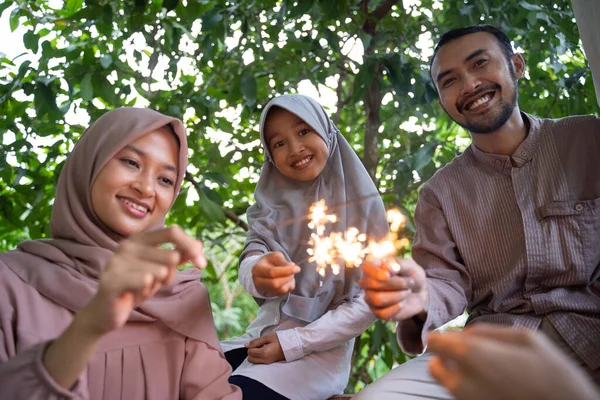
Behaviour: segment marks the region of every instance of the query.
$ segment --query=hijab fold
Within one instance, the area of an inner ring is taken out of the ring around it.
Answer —
[[[282,95],[270,101],[263,110],[260,122],[260,135],[266,159],[254,195],[256,201],[247,211],[249,227],[246,243],[240,259],[250,252],[281,252],[289,260],[301,267],[301,271],[295,277],[295,289],[288,296],[282,309],[287,315],[308,322],[316,320],[327,311],[346,301],[350,301],[360,290],[358,283],[362,271],[358,268],[343,268],[338,275],[334,275],[328,267],[326,278],[321,278],[316,269],[316,264],[308,261],[308,243],[311,232],[307,225],[310,205],[324,199],[328,207],[334,207],[339,220],[328,226],[327,232],[343,232],[352,226],[376,240],[383,238],[389,230],[384,206],[377,189],[357,155],[318,102],[309,97],[301,95]],[[265,122],[271,107],[280,107],[296,115],[307,123],[326,143],[328,150],[328,159],[323,171],[314,181],[302,182],[288,178],[281,174],[274,164],[265,139]],[[261,305],[263,300],[255,299]]]
[[[16,250],[0,254],[0,260],[24,281],[50,300],[75,313],[79,312],[97,292],[99,278],[106,264],[118,247],[118,243],[107,234],[109,230],[97,217],[92,207],[91,191],[94,181],[107,162],[124,147],[149,133],[164,127],[170,127],[179,141],[178,167],[179,172],[175,187],[176,194],[180,189],[187,164],[187,140],[183,124],[177,119],[152,110],[127,107],[107,112],[86,130],[67,159],[59,177],[50,225],[52,239],[27,241],[20,244]],[[173,283],[160,289],[157,294],[132,311],[128,321],[160,321],[175,331],[192,338],[206,342],[208,337],[213,348],[220,349],[220,344],[216,341],[207,290],[200,282],[200,273],[196,268],[177,273]],[[150,229],[156,229],[164,226],[164,221]]]

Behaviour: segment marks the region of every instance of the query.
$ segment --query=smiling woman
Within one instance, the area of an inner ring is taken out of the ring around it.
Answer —
[[[122,108],[107,113],[87,129],[68,158],[59,179],[51,222],[52,239],[24,242],[14,251],[0,254],[0,358],[0,382],[3,398],[53,399],[57,398],[110,399],[176,398],[241,399],[240,390],[227,382],[231,370],[222,353],[213,323],[208,294],[196,269],[178,270],[179,265],[191,261],[198,267],[206,266],[202,243],[190,237],[178,226],[164,227],[165,216],[175,201],[187,163],[187,142],[182,122],[148,109]],[[173,249],[159,248],[163,243],[172,243]]]
[[[92,187],[91,195],[93,208],[101,221],[112,231],[115,238],[126,237],[134,233],[155,225],[161,221],[171,205],[176,194],[174,185],[177,180],[178,172],[177,166],[178,144],[175,136],[166,126],[149,133],[124,147],[109,161],[99,174]]]

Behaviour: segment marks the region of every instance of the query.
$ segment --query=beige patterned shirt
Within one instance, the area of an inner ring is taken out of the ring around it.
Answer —
[[[511,156],[483,153],[472,144],[465,152],[435,174],[421,189],[415,217],[417,231],[413,247],[413,258],[425,268],[428,278],[431,302],[426,322],[411,320],[399,323],[398,338],[403,349],[412,354],[421,352],[427,331],[440,326],[467,310],[469,314],[468,323],[485,322],[537,329],[546,316],[569,345],[593,369],[600,368],[600,119],[592,116],[577,116],[554,120],[536,118],[523,114],[529,125],[529,134]]]

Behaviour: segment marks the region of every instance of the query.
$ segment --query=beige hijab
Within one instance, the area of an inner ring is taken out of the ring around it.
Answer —
[[[51,300],[74,313],[82,309],[96,293],[99,278],[107,261],[113,254],[118,245],[107,233],[108,229],[96,216],[91,204],[91,188],[96,177],[110,159],[126,145],[155,130],[170,125],[179,140],[179,154],[178,167],[180,172],[174,190],[179,191],[187,164],[187,140],[183,124],[179,120],[151,110],[136,108],[121,108],[106,113],[86,130],[67,159],[59,179],[50,223],[52,239],[27,241],[20,244],[17,249],[0,255],[0,259],[23,280]],[[193,268],[177,274],[173,284],[163,288],[152,298],[143,303],[131,313],[129,321],[160,321],[179,333],[204,342],[209,337],[213,348],[221,349],[216,339],[207,290],[200,282],[200,272]],[[164,225],[163,221],[154,228],[159,228]]]

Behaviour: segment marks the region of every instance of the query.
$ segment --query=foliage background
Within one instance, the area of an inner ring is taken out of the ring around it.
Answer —
[[[242,333],[255,314],[256,306],[237,281],[237,257],[244,241],[245,217],[262,161],[256,129],[262,105],[277,94],[300,92],[320,96],[333,118],[363,160],[386,202],[412,213],[420,185],[468,144],[468,135],[446,117],[436,103],[436,94],[427,75],[432,43],[447,29],[485,22],[500,26],[514,41],[514,47],[525,53],[528,66],[526,77],[520,81],[520,105],[524,111],[547,118],[598,112],[591,77],[581,47],[569,0],[558,0],[541,4],[518,0],[369,0],[29,0],[5,1],[0,1],[0,10],[9,19],[10,29],[21,31],[26,53],[10,58],[0,52],[0,248],[4,252],[25,239],[47,237],[54,186],[64,158],[86,126],[107,110],[124,105],[150,107],[185,120],[193,151],[184,189],[168,220],[179,224],[204,241],[210,263],[204,279],[210,290],[217,328],[221,338]],[[352,375],[347,391],[353,393],[406,359],[396,344],[393,326],[378,321],[356,341]]]

